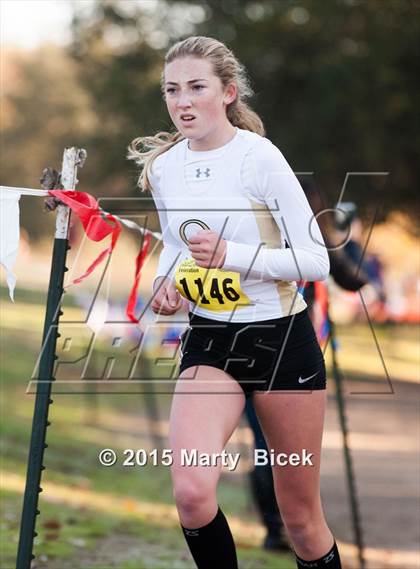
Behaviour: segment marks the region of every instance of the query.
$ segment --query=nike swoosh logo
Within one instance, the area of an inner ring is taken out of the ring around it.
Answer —
[[[316,373],[306,378],[299,377],[298,381],[300,384],[304,383],[318,374],[318,372],[316,372]]]

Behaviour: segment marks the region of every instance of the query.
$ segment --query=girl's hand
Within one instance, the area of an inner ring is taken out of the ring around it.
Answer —
[[[222,267],[225,261],[227,245],[225,240],[220,238],[220,237],[216,232],[209,230],[200,230],[197,234],[193,236],[188,240],[189,244],[189,249],[198,266],[206,268],[218,268]]]
[[[155,280],[154,285],[153,299],[151,305],[153,312],[162,315],[171,315],[177,312],[183,304],[183,299],[170,278],[163,276]]]

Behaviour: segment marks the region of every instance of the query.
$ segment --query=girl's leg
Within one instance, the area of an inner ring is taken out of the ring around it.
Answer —
[[[285,391],[258,392],[254,393],[254,404],[269,447],[276,455],[281,452],[286,454],[297,453],[302,456],[303,449],[312,454],[311,461],[313,465],[287,466],[273,466],[273,474],[277,499],[282,518],[298,558],[302,562],[309,561],[318,562],[314,567],[329,567],[333,569],[341,567],[337,550],[330,552],[335,542],[324,517],[320,494],[320,465],[322,437],[326,399],[326,390],[310,391],[289,392]],[[328,554],[328,565],[323,564],[322,558]]]
[[[236,553],[229,527],[223,514],[218,506],[216,492],[221,470],[221,460],[215,466],[182,465],[182,454],[195,452],[212,456],[222,452],[239,421],[245,405],[245,396],[239,384],[223,371],[211,366],[200,365],[189,368],[179,375],[172,403],[170,421],[170,446],[173,452],[173,463],[171,468],[174,496],[184,534],[197,565],[201,569],[217,567],[231,569],[237,568]]]

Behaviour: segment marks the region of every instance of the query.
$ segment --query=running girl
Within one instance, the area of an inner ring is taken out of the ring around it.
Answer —
[[[181,337],[181,362],[170,414],[170,440],[174,461],[171,471],[175,500],[184,535],[198,569],[238,568],[235,545],[227,521],[218,503],[216,492],[222,466],[182,466],[180,458],[182,448],[210,454],[221,453],[241,418],[246,398],[251,396],[269,448],[275,453],[313,453],[313,466],[273,466],[276,499],[295,553],[298,567],[341,568],[336,542],[325,520],[320,497],[320,456],[326,397],[326,377],[324,360],[296,280],[325,280],[329,272],[329,258],[318,226],[301,186],[281,152],[266,138],[262,121],[246,102],[252,93],[242,65],[225,45],[210,37],[191,37],[174,45],[167,53],[162,78],[162,87],[168,111],[177,131],[173,134],[165,133],[134,139],[129,148],[129,157],[143,166],[138,185],[152,191],[160,219],[164,244],[153,286],[152,308],[157,314],[174,315],[187,299],[189,303],[189,325]]]

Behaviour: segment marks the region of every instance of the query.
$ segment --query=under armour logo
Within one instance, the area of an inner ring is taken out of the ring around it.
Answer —
[[[334,559],[335,555],[334,556],[334,551],[332,551],[323,559],[324,563],[328,563]]]
[[[191,536],[198,537],[199,533],[199,531],[197,530],[189,530],[184,528],[184,531],[186,535]]]
[[[210,168],[206,168],[203,173],[201,169],[202,168],[197,168],[196,171],[196,178],[200,178],[202,173],[203,174],[208,178],[209,176],[210,178]]]

